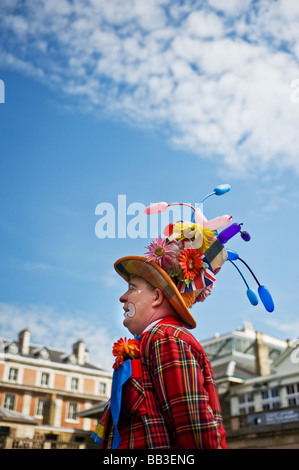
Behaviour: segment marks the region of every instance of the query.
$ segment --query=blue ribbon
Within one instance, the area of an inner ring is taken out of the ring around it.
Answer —
[[[123,365],[120,364],[119,368],[114,370],[112,383],[111,398],[111,413],[114,425],[114,432],[112,444],[112,449],[117,449],[121,442],[121,438],[117,427],[121,408],[122,392],[122,388],[125,383],[132,375],[131,360],[126,360]]]

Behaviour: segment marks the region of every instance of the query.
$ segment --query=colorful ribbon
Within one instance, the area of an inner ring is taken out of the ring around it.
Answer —
[[[141,377],[141,362],[139,358],[135,360],[128,360],[124,361],[124,364],[120,364],[119,368],[114,370],[113,374],[110,404],[110,410],[105,411],[108,413],[110,411],[114,425],[112,445],[111,448],[113,449],[117,449],[121,442],[121,438],[118,429],[118,423],[121,409],[122,399],[122,388],[125,383],[132,377]],[[105,427],[105,423],[99,423],[95,430],[91,436],[95,443],[100,445],[102,441],[103,436]]]

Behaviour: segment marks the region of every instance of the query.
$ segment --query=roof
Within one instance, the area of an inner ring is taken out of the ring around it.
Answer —
[[[75,414],[79,417],[100,418],[103,414],[104,410],[107,403],[108,402],[101,402],[91,407]]]
[[[233,361],[229,361],[227,362],[213,366],[213,371],[215,380],[226,378],[232,378],[245,380],[251,378],[256,377],[257,375],[254,369],[250,367],[246,367],[239,364],[237,364]]]
[[[0,353],[9,354],[34,360],[38,359],[45,362],[59,364],[72,365],[76,365],[83,368],[90,369],[97,371],[107,372],[106,370],[98,366],[86,361],[82,364],[78,364],[77,358],[74,352],[67,352],[61,349],[35,344],[30,344],[28,354],[22,354],[22,351],[18,342],[7,338],[0,338]]]
[[[216,335],[212,338],[201,341],[201,343],[211,362],[228,357],[254,357],[255,353],[254,349],[256,338],[256,332],[250,324],[245,324],[243,329],[240,328],[232,332],[222,335]],[[267,335],[263,335],[264,341],[267,345],[269,349],[269,359],[273,361],[277,359],[285,350],[287,346],[287,342]]]
[[[34,418],[15,411],[7,409],[3,407],[0,407],[0,421],[11,421],[27,423],[32,424],[37,424],[38,421]]]

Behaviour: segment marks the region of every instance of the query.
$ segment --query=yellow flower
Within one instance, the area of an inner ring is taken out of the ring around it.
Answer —
[[[215,234],[216,231],[204,228],[201,224],[188,222],[189,223],[182,223],[178,222],[173,225],[173,233],[169,236],[169,240],[183,240],[187,239],[191,241],[195,249],[201,249],[202,252],[204,252],[210,247],[209,238],[212,238]]]

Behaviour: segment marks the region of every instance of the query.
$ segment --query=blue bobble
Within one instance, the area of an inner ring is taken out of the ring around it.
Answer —
[[[266,310],[271,313],[272,312],[274,311],[274,303],[271,295],[267,288],[264,286],[260,285],[258,289],[258,292],[261,300]]]
[[[223,185],[219,185],[215,188],[214,189],[214,194],[218,196],[222,195],[228,192],[231,188],[229,184],[221,184]]]
[[[239,256],[236,252],[230,249],[226,249],[228,256],[228,258],[227,259],[231,261],[237,260]]]
[[[256,306],[259,302],[258,296],[257,295],[255,291],[250,288],[248,288],[247,291],[247,296],[250,302],[253,306]]]

